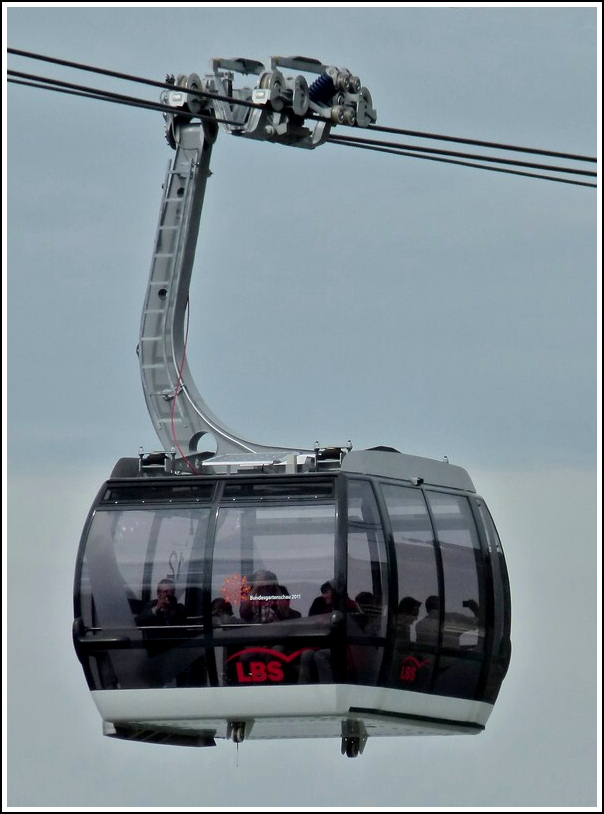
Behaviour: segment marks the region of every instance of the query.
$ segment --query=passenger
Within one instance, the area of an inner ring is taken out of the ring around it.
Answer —
[[[420,644],[435,646],[438,644],[438,640],[440,623],[440,602],[438,596],[431,595],[425,600],[426,616],[417,622],[415,627],[416,641]]]
[[[320,587],[321,596],[315,598],[309,610],[309,616],[319,615],[324,613],[328,613],[333,610],[334,592],[331,584],[328,580]]]
[[[277,612],[280,619],[284,620],[301,618],[301,613],[298,611],[290,607],[291,600],[291,596],[288,589],[284,586],[280,585],[278,587],[278,591],[283,598],[277,600]]]
[[[407,596],[400,600],[397,610],[396,627],[396,634],[399,645],[409,644],[413,640],[415,640],[415,632],[412,628],[418,618],[422,602],[410,596]]]
[[[444,620],[442,647],[458,648],[460,644],[460,636],[470,630],[475,630],[480,626],[479,617],[479,606],[475,600],[470,599],[463,602],[463,606],[469,609],[472,615],[455,612],[445,612]],[[428,614],[418,622],[415,627],[416,639],[419,644],[434,646],[438,644],[440,620],[440,604],[438,596],[428,596],[425,605]]]
[[[264,624],[280,620],[278,601],[282,595],[279,591],[278,577],[272,571],[264,570],[259,570],[253,574],[250,581],[252,586],[248,599],[242,601],[240,607],[240,614],[243,620],[255,624]]]
[[[250,580],[252,587],[247,600],[241,602],[240,615],[244,621],[253,624],[264,624],[298,618],[302,615],[289,607],[290,595],[287,589],[279,584],[277,576],[271,571],[259,570],[254,573]],[[237,683],[254,680],[254,675],[269,674],[275,656],[271,654],[288,654],[287,630],[276,631],[277,641],[266,642],[263,638],[264,653],[258,648],[253,647],[239,655],[239,663],[237,667]],[[275,681],[296,682],[295,667],[284,659],[278,662],[281,671],[280,678],[270,679]]]
[[[142,628],[148,656],[151,658],[160,657],[179,645],[177,641],[165,641],[172,639],[182,639],[187,637],[187,615],[184,605],[177,602],[175,584],[170,578],[160,580],[157,586],[157,599],[150,601],[135,618],[136,624]],[[175,680],[177,686],[202,686],[205,682],[205,657],[194,658],[194,651],[190,650],[193,661],[178,672],[172,661],[159,662],[157,668],[160,672],[155,676],[160,686],[169,686],[171,681]]]
[[[313,616],[332,612],[334,608],[334,589],[331,582],[327,581],[321,585],[321,596],[314,599],[309,610],[309,616]],[[347,597],[346,602],[346,610],[353,612],[358,612],[358,607],[354,601]]]
[[[186,625],[187,619],[185,607],[176,600],[176,590],[174,582],[170,579],[161,579],[157,586],[157,599],[147,604],[135,618],[136,624],[142,627],[155,626],[179,626]]]
[[[221,597],[213,599],[211,604],[212,614],[212,623],[214,627],[222,626],[235,623],[237,620],[234,616],[231,603]]]
[[[298,679],[298,684],[333,683],[333,673],[331,659],[331,653],[329,649],[322,649],[314,650],[310,649],[302,652],[300,656]]]
[[[323,683],[333,683],[333,671],[331,657],[331,652],[329,648],[321,648],[319,649],[308,649],[301,653],[298,680],[298,684]],[[321,585],[321,596],[314,598],[309,611],[309,616],[317,616],[330,613],[334,610],[335,592],[331,582],[327,581]],[[359,606],[347,596],[346,601],[346,609],[351,612],[359,613]]]

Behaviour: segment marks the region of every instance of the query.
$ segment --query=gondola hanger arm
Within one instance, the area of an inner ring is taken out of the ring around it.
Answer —
[[[212,60],[212,72],[201,79],[197,74],[180,75],[173,80],[174,88],[162,90],[161,101],[175,111],[164,114],[166,140],[176,152],[166,174],[147,290],[141,318],[138,353],[144,395],[153,424],[166,452],[177,448],[182,458],[196,454],[201,437],[210,434],[217,449],[213,460],[262,456],[268,461],[311,451],[255,444],[227,428],[208,408],[193,380],[186,356],[185,319],[201,216],[213,147],[220,128],[232,135],[312,150],[326,141],[332,127],[340,123],[365,127],[377,120],[370,93],[349,70],[324,65],[321,61],[299,57],[272,57],[270,70],[263,63],[244,58]],[[234,87],[237,74],[256,76],[255,87]],[[319,74],[310,85],[302,74],[287,77],[281,68]]]

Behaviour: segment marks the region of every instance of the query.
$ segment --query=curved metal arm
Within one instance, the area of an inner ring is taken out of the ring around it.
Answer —
[[[142,314],[138,351],[144,395],[156,431],[166,452],[175,447],[184,455],[194,453],[203,434],[210,433],[215,440],[218,454],[273,452],[290,452],[253,443],[239,436],[224,426],[205,404],[195,385],[185,357],[184,322],[202,208],[212,149],[217,133],[217,127],[212,121],[192,124],[180,124],[175,131],[177,135],[176,154],[167,171],[148,286]]]
[[[144,395],[155,429],[166,452],[177,449],[182,458],[198,451],[199,440],[208,433],[214,438],[217,456],[260,454],[273,458],[305,450],[259,445],[241,437],[224,426],[211,412],[196,389],[185,356],[184,322],[201,215],[213,144],[216,140],[219,122],[228,132],[245,137],[312,149],[325,141],[333,123],[346,122],[365,126],[375,119],[368,92],[348,70],[328,67],[318,61],[300,57],[274,57],[271,71],[265,71],[262,63],[249,60],[213,60],[213,74],[202,81],[196,74],[179,76],[173,89],[163,93],[162,100],[175,111],[167,115],[166,138],[176,152],[166,177],[148,286],[142,314],[138,350]],[[287,79],[277,70],[276,65],[319,73],[320,77],[309,88],[302,76]],[[260,75],[256,89],[245,88],[238,90],[232,88],[233,71]],[[312,114],[321,115],[312,130],[302,124]],[[190,122],[190,114],[201,116],[202,122]]]

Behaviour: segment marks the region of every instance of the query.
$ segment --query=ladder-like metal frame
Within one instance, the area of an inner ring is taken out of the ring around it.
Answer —
[[[250,442],[225,427],[206,405],[196,387],[185,356],[185,320],[191,276],[213,144],[216,137],[216,126],[205,122],[180,125],[175,156],[167,171],[148,286],[142,314],[138,352],[145,399],[157,433],[166,451],[174,447],[186,456],[197,451],[199,441],[207,432],[212,435],[219,454],[254,453],[279,450]]]

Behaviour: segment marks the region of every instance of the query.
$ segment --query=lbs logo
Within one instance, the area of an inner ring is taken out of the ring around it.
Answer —
[[[271,682],[276,683],[282,681],[285,677],[284,669],[285,665],[292,663],[301,653],[307,650],[311,650],[315,648],[303,648],[288,655],[272,649],[259,647],[243,649],[226,659],[226,663],[234,661],[236,677],[237,682],[241,684],[261,684]]]
[[[415,681],[417,675],[417,671],[429,663],[429,659],[427,659],[420,661],[416,658],[412,656],[407,656],[402,659],[400,667],[399,680],[409,683]]]

